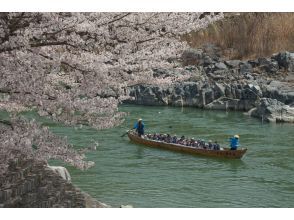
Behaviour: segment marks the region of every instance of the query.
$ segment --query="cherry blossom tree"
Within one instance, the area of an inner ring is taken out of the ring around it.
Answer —
[[[52,158],[59,158],[80,168],[87,168],[90,164],[83,161],[83,157],[74,152],[65,140],[50,133],[47,128],[43,128],[35,123],[15,117],[15,113],[28,109],[36,109],[39,115],[45,116],[68,125],[85,124],[97,129],[110,128],[123,122],[125,113],[118,111],[118,104],[127,97],[125,90],[127,86],[138,83],[169,83],[175,80],[180,80],[181,77],[158,78],[154,80],[152,69],[157,68],[181,68],[176,61],[188,45],[179,39],[181,35],[205,27],[209,24],[223,17],[222,13],[0,13],[0,93],[4,94],[0,102],[0,109],[10,112],[12,116],[10,124],[0,127],[1,135],[0,153],[1,157],[0,167],[7,167],[7,162],[18,155],[45,160]],[[37,145],[37,150],[32,147]]]

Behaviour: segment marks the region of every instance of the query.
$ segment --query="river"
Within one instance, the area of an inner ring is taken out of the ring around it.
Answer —
[[[130,112],[124,124],[115,128],[99,131],[85,127],[76,129],[46,122],[55,133],[68,136],[69,140],[77,149],[94,141],[100,142],[96,151],[91,151],[86,154],[87,158],[95,162],[95,166],[86,171],[81,171],[71,167],[67,166],[71,174],[73,183],[96,199],[117,208],[121,204],[130,204],[136,207],[294,207],[294,146],[293,142],[294,124],[281,124],[263,123],[258,119],[248,117],[241,112],[210,111],[192,108],[160,107],[152,107],[128,105],[120,106],[121,111]],[[235,134],[239,134],[242,147],[247,147],[248,151],[241,160],[218,159],[191,155],[151,148],[131,143],[127,136],[121,137],[135,122],[139,118],[143,118],[145,125],[145,131],[167,133],[181,135],[209,140],[216,140],[223,146],[228,145],[228,138]]]

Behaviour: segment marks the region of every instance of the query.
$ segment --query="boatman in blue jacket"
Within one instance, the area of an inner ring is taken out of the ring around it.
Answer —
[[[137,129],[136,130],[138,134],[138,136],[144,135],[144,124],[141,118],[139,119],[138,120],[134,126],[133,129]]]
[[[231,150],[237,150],[237,149],[239,146],[239,135],[234,135],[234,137],[230,138],[230,144]]]

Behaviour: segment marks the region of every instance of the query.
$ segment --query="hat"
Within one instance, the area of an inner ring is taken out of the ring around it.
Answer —
[[[143,120],[140,118],[139,117],[138,122]]]
[[[239,135],[234,135],[234,138],[238,138],[239,140]]]

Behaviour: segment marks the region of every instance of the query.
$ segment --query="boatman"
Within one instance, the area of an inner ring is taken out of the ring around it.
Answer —
[[[138,136],[144,135],[144,124],[141,118],[139,119],[138,120],[134,126],[133,129],[137,129],[136,130],[138,134]]]
[[[231,150],[237,150],[237,149],[239,146],[239,135],[234,135],[234,137],[230,138],[230,144]]]

